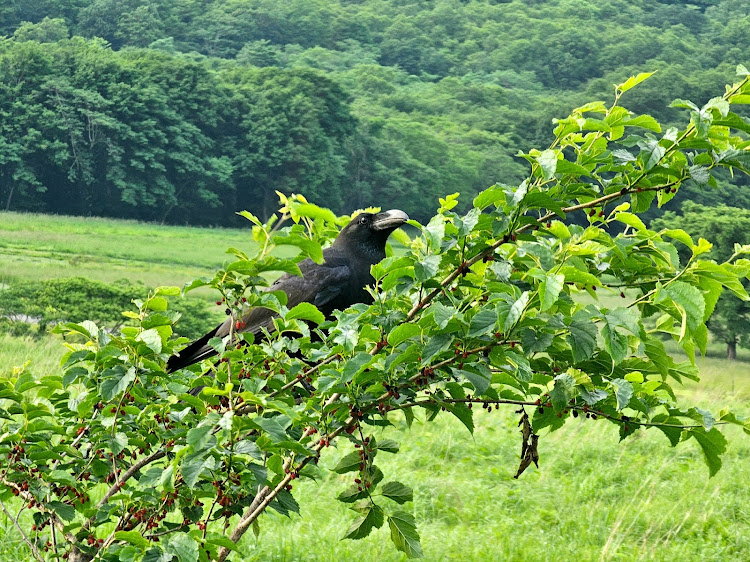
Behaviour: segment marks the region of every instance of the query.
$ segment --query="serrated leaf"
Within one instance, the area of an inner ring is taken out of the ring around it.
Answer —
[[[565,373],[555,376],[553,389],[549,393],[551,401],[556,412],[563,410],[568,404],[570,399],[573,395],[576,383],[574,378],[570,374]]]
[[[214,458],[210,456],[206,456],[206,451],[197,454],[189,455],[183,457],[180,469],[185,484],[190,488],[194,488],[204,469],[211,469],[215,467],[215,463]]]
[[[355,521],[347,531],[344,537],[345,538],[356,540],[363,538],[369,535],[373,528],[380,528],[383,524],[385,520],[385,515],[381,507],[375,505],[371,505],[365,516]]]
[[[288,320],[298,319],[310,321],[316,324],[322,324],[325,320],[325,316],[311,303],[304,302],[295,306],[286,314],[285,319]]]
[[[454,307],[446,306],[438,302],[436,302],[431,305],[429,309],[432,313],[438,328],[442,329],[446,327],[449,321],[460,314]]]
[[[633,395],[634,391],[632,384],[630,382],[623,379],[613,379],[611,383],[615,390],[615,394],[617,402],[617,409],[621,410],[627,406]]]
[[[475,337],[491,333],[498,319],[498,314],[496,310],[489,308],[484,308],[473,317],[469,326],[468,337]]]
[[[423,553],[421,547],[419,535],[417,531],[415,521],[413,516],[404,512],[398,512],[388,517],[388,521],[391,532],[391,539],[398,550],[406,553],[407,557],[412,558],[423,558]]]
[[[176,556],[179,562],[198,562],[198,543],[191,536],[184,533],[178,533],[173,535],[165,547],[165,551]]]
[[[656,132],[661,132],[661,126],[656,119],[649,115],[640,115],[630,119],[622,121],[622,125],[627,126],[633,126],[647,129]]]
[[[141,341],[155,353],[161,353],[162,347],[162,338],[159,332],[155,328],[151,328],[142,332],[135,337],[136,341]],[[166,310],[166,303],[165,308]]]
[[[359,465],[363,462],[359,451],[353,451],[341,458],[333,470],[335,472],[341,474],[359,470]]]
[[[187,444],[197,450],[203,449],[210,439],[213,428],[213,424],[207,424],[205,425],[190,429],[187,434]]]
[[[714,476],[722,466],[720,455],[725,452],[727,443],[723,434],[715,427],[708,431],[702,428],[697,428],[688,430],[689,434],[696,438],[703,452],[706,463],[709,469],[710,477]]]
[[[441,214],[436,214],[430,221],[427,226],[423,227],[423,233],[427,239],[428,245],[431,248],[436,252],[439,252],[441,245],[442,239],[445,233],[445,217]]]
[[[268,434],[275,443],[288,440],[288,436],[285,431],[284,427],[280,424],[277,418],[264,418],[256,418],[253,420],[262,430]]]
[[[458,377],[468,380],[474,387],[476,395],[483,395],[487,390],[491,382],[491,377],[483,374],[465,369],[452,369],[452,372]]]
[[[152,543],[146,539],[137,531],[116,531],[115,536],[116,541],[124,541],[135,546],[143,548],[149,547]]]
[[[385,484],[381,487],[381,491],[382,495],[391,499],[400,504],[402,504],[413,500],[413,490],[409,487],[397,481],[393,481]]]
[[[486,189],[478,194],[473,201],[473,206],[479,209],[484,209],[490,205],[497,203],[499,201],[505,201],[505,190],[497,186],[493,186],[487,189]]]
[[[376,448],[381,451],[391,453],[398,453],[400,446],[398,442],[392,439],[382,439],[376,442]]]
[[[588,359],[593,356],[597,343],[597,338],[598,330],[596,324],[589,319],[574,319],[569,326],[569,333],[566,339],[571,346],[574,362],[577,363]]]
[[[101,384],[101,393],[104,399],[109,401],[129,387],[129,386],[136,378],[135,368],[131,368],[123,373],[118,369],[105,370],[105,377]],[[106,376],[108,373],[112,376]]]
[[[62,519],[69,522],[73,520],[75,517],[76,512],[74,507],[65,503],[57,501],[51,501],[45,505],[51,509]]]
[[[640,73],[627,79],[624,83],[615,86],[623,93],[629,90],[642,82],[651,76],[656,72],[651,72],[647,73]]]
[[[417,324],[406,323],[398,326],[389,333],[387,339],[388,343],[394,347],[407,340],[413,337],[421,336],[422,330]]]
[[[541,169],[544,179],[550,179],[554,177],[556,171],[558,159],[555,151],[550,149],[544,151],[535,158]]]
[[[680,308],[684,312],[688,329],[693,333],[703,321],[705,309],[705,301],[703,295],[699,289],[687,283],[680,281],[676,281],[662,288],[662,293],[670,297]]]
[[[414,263],[414,267],[415,279],[419,282],[423,282],[433,278],[437,273],[439,269],[441,259],[439,255],[433,255],[435,254],[426,256],[422,259]]]
[[[539,291],[541,304],[540,310],[545,311],[554,305],[564,285],[565,279],[564,275],[556,274],[546,274],[545,280],[541,282]]]
[[[520,319],[529,301],[529,295],[528,291],[524,291],[520,297],[511,305],[506,318],[505,318],[503,326],[503,331],[508,332]]]

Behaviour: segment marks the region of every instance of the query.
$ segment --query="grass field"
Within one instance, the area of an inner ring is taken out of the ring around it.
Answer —
[[[0,285],[31,279],[44,279],[77,276],[108,282],[123,278],[142,282],[149,286],[168,285],[181,285],[194,278],[211,274],[229,258],[224,251],[230,246],[247,252],[254,243],[249,229],[218,229],[166,226],[130,221],[82,217],[40,215],[0,212]]]
[[[532,467],[518,480],[513,479],[519,459],[520,440],[512,407],[488,414],[475,409],[476,432],[472,437],[459,422],[445,416],[434,423],[416,423],[410,431],[401,426],[382,432],[403,444],[399,455],[381,454],[378,462],[387,477],[413,486],[416,496],[411,508],[417,519],[426,560],[516,560],[521,561],[750,560],[750,437],[728,427],[729,446],[721,472],[711,480],[696,443],[687,441],[673,450],[659,430],[641,432],[619,444],[616,428],[606,421],[574,420],[560,431],[540,436],[540,469]],[[249,245],[249,231],[198,229],[146,225],[133,222],[0,213],[0,283],[79,274],[106,282],[125,276],[151,285],[180,284],[194,276],[208,274],[225,259],[224,247]],[[334,499],[351,478],[326,473],[319,482],[301,481],[294,492],[302,507],[302,517],[285,518],[269,512],[261,520],[258,540],[248,533],[235,560],[404,560],[404,556],[393,549],[385,527],[360,542],[339,540],[356,515]],[[708,358],[698,360],[703,379],[678,391],[685,403],[709,408],[715,413],[726,406],[743,415],[750,415],[750,354],[742,353],[740,362],[721,360],[722,346],[714,345]],[[38,375],[58,371],[63,348],[59,338],[30,339],[0,334],[0,372],[31,359],[31,370]],[[9,520],[0,513],[0,562],[29,560],[29,553]],[[331,467],[347,450],[329,450],[320,463]]]

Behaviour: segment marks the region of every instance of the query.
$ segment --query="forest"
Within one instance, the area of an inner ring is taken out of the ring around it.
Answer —
[[[17,0],[0,6],[0,150],[0,210],[117,217],[176,224],[229,226],[239,224],[236,212],[245,208],[265,218],[276,208],[276,191],[301,194],[340,213],[385,202],[425,221],[441,196],[460,191],[465,202],[492,183],[517,184],[526,165],[516,152],[549,144],[551,123],[584,101],[610,98],[612,85],[637,72],[657,71],[653,78],[628,94],[628,109],[651,115],[669,126],[680,111],[669,104],[677,97],[703,104],[729,80],[750,46],[750,3],[746,0],[662,1],[544,1],[270,0]],[[748,208],[747,176],[720,174],[713,190],[685,184],[686,198],[701,204]]]

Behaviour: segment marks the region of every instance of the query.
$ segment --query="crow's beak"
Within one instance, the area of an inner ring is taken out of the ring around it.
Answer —
[[[371,228],[376,231],[390,230],[394,230],[404,224],[409,218],[407,214],[400,210],[388,210],[390,211],[381,212],[374,216],[371,224]]]

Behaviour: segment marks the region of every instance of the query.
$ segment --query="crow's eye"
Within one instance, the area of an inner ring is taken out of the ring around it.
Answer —
[[[363,225],[367,223],[367,218],[364,216],[362,216],[359,220],[359,224],[361,224]]]

